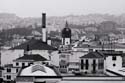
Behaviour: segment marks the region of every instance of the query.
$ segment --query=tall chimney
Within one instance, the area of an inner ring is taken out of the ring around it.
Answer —
[[[42,38],[43,42],[46,42],[46,13],[42,13],[42,33],[43,37]]]

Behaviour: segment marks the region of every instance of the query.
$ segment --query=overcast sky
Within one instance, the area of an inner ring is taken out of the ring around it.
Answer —
[[[125,13],[125,0],[0,0],[0,12],[9,13],[14,13],[18,15],[18,16],[25,17],[35,17],[33,16],[37,17],[41,16],[42,11],[43,12],[46,12],[48,16],[56,16],[73,15],[80,15],[84,14],[97,13],[106,14],[106,13],[118,15],[124,13]]]

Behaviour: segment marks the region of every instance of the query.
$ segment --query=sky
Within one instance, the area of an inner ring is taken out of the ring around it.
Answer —
[[[19,16],[22,17],[40,17],[42,12],[48,13],[46,14],[49,16],[57,16],[74,15],[82,15],[99,13],[104,14],[108,14],[106,13],[110,14],[121,15],[119,14],[125,13],[125,0],[0,0],[0,13],[14,13]]]

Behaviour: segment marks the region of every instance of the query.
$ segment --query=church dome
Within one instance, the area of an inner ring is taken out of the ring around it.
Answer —
[[[67,21],[65,27],[62,31],[62,37],[65,38],[71,38],[71,29],[69,27]]]

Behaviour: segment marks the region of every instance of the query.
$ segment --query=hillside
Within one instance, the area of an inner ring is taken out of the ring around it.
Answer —
[[[122,27],[125,27],[125,14],[120,15],[118,16],[106,14],[91,14],[87,15],[77,15],[79,16],[71,15],[59,17],[55,16],[47,17],[47,28],[50,30],[54,30],[59,29],[59,30],[63,28],[65,24],[66,19],[69,23],[69,24],[78,25],[82,25],[95,24],[99,24],[104,21],[113,21],[119,24],[120,25],[122,25]],[[23,18],[19,17],[14,14],[2,13],[0,13],[0,29],[8,29],[12,28],[27,27],[33,25],[36,25],[40,26],[41,24],[41,17],[37,18],[33,17],[35,18]],[[32,26],[34,27],[36,26]]]
[[[72,30],[72,36],[76,38],[78,38],[83,35],[86,34],[92,35],[98,33],[105,33],[110,34],[112,33],[117,34],[121,33],[121,29],[123,30],[125,27],[125,14],[120,15],[118,16],[106,14],[102,15],[103,14],[91,14],[87,15],[77,15],[79,16],[71,15],[59,17],[55,16],[47,17],[47,30],[49,34],[54,36],[55,32],[57,34],[61,34],[60,32],[65,26],[65,22],[68,21],[69,25],[69,26]],[[27,36],[31,35],[32,31],[35,30],[41,33],[41,17],[37,18],[23,18],[19,17],[14,14],[2,13],[0,13],[0,30],[1,30],[0,34],[0,38],[3,39],[11,39],[12,36],[16,34],[20,35],[21,36]],[[125,31],[125,30],[123,31],[124,33]]]

